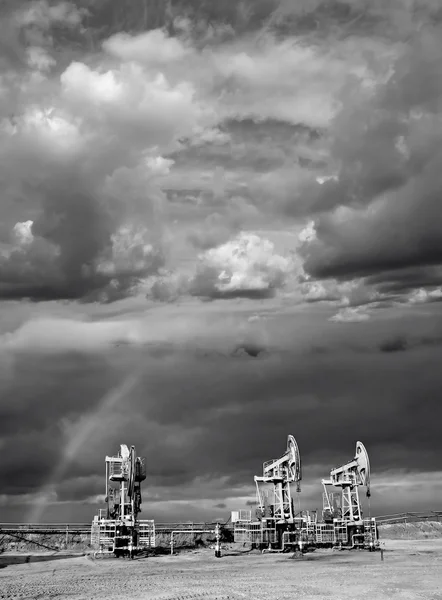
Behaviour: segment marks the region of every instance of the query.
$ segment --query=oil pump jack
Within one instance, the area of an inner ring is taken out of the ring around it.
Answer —
[[[135,446],[131,446],[130,451],[126,445],[122,443],[118,456],[106,456],[106,496],[105,501],[107,505],[107,518],[119,520],[129,525],[135,525],[138,515],[141,510],[141,481],[146,480],[146,472],[144,459],[136,456]],[[118,483],[118,487],[114,487],[109,484],[114,482]]]
[[[324,487],[322,521],[318,523],[316,511],[295,511],[290,484],[295,483],[299,493],[302,476],[300,453],[294,436],[288,435],[287,450],[282,457],[263,463],[263,476],[255,476],[258,504],[256,512],[256,521],[252,520],[251,511],[232,511],[232,521],[234,525],[234,539],[238,542],[248,542],[255,546],[275,551],[285,551],[293,549],[303,552],[316,547],[332,547],[365,548],[372,550],[379,548],[378,532],[375,518],[363,518],[358,490],[358,486],[365,486],[370,498],[370,465],[367,451],[362,443],[358,441],[354,458],[342,466],[332,469],[329,478],[321,480]],[[340,490],[337,498],[326,489],[329,485]]]
[[[109,552],[117,556],[128,555],[131,559],[138,549],[154,546],[155,530],[153,521],[139,520],[138,516],[141,511],[141,482],[146,479],[145,459],[137,456],[135,447],[121,444],[118,456],[105,456],[106,472],[106,494],[105,499],[106,507],[104,511],[100,510],[99,514],[94,520],[92,527],[92,542],[94,546],[98,547],[100,552]]]
[[[323,517],[324,521],[329,521],[335,518],[340,518],[352,523],[359,523],[362,519],[362,511],[359,497],[358,488],[361,485],[366,487],[366,495],[370,498],[370,466],[368,454],[363,444],[358,441],[356,445],[355,457],[344,465],[331,470],[329,479],[322,479],[322,484],[324,488],[323,501]],[[327,486],[332,486],[341,489],[340,502],[336,502],[336,499],[332,493],[328,493]]]
[[[347,545],[370,545],[370,540],[374,543],[377,539],[377,531],[374,518],[364,519],[358,491],[359,486],[366,486],[366,496],[370,499],[370,464],[367,450],[361,441],[357,441],[354,458],[343,465],[332,469],[328,479],[321,479],[324,490],[323,497],[323,519],[325,523],[338,522],[342,523],[348,532]],[[336,497],[333,492],[328,492],[327,485],[340,489],[340,494]],[[355,542],[355,538],[359,538],[359,542]]]
[[[296,492],[301,492],[300,484],[302,477],[302,472],[300,455],[297,443],[293,436],[289,434],[288,439],[286,452],[279,458],[264,462],[263,467],[263,476],[255,476],[254,480],[256,484],[258,504],[257,517],[274,519],[277,523],[284,522],[292,522],[295,514],[293,501],[290,484],[296,483]],[[259,484],[271,484],[273,488],[272,500],[269,504],[268,496]]]
[[[301,458],[298,445],[293,435],[288,435],[286,452],[280,458],[271,460],[263,463],[263,475],[254,477],[257,493],[258,507],[255,515],[261,523],[261,544],[279,543],[283,533],[295,522],[295,512],[291,489],[291,484],[295,482],[297,494],[301,491],[300,483],[302,478]]]

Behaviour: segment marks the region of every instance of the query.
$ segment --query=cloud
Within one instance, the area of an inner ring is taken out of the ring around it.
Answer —
[[[45,0],[36,0],[27,4],[22,10],[17,12],[16,17],[19,24],[25,26],[35,25],[44,30],[50,29],[51,25],[58,24],[68,27],[75,27],[81,24],[83,18],[88,12],[84,9],[78,8],[72,2],[63,1],[56,4],[50,4]]]
[[[122,142],[136,144],[139,150],[151,147],[166,147],[179,137],[190,133],[202,110],[194,100],[194,89],[190,81],[182,81],[172,85],[162,72],[151,72],[134,63],[122,63],[120,67],[106,71],[95,70],[80,62],[72,62],[61,76],[63,99],[73,112],[96,129],[104,129],[103,134],[117,134]],[[83,86],[87,82],[86,90]]]
[[[120,295],[129,293],[139,279],[156,270],[162,263],[161,246],[145,226],[122,220],[126,214],[113,214],[110,200],[103,202],[106,198],[86,179],[81,184],[75,173],[67,173],[60,170],[36,194],[46,191],[46,195],[42,200],[42,212],[36,216],[35,221],[27,221],[16,224],[13,229],[16,240],[0,258],[1,285],[0,294],[7,298],[21,297],[44,298],[90,298],[114,299]]]
[[[162,72],[155,72],[129,61],[102,67],[75,60],[57,75],[11,74],[21,102],[14,107],[14,117],[6,116],[14,103],[5,107],[0,133],[1,176],[4,192],[1,213],[4,241],[0,257],[0,298],[28,297],[37,300],[55,298],[78,298],[84,300],[112,301],[134,292],[141,280],[156,272],[165,263],[167,239],[165,205],[167,201],[155,179],[167,173],[173,161],[160,154],[174,145],[180,136],[190,134],[202,115],[201,106],[195,101],[193,85],[184,79],[171,84]],[[55,23],[67,22],[70,27],[79,26],[82,11],[76,11],[70,4],[50,5],[34,3],[27,13],[17,13],[21,24],[49,32]],[[30,67],[44,72],[53,62],[44,49],[32,48]],[[23,200],[19,207],[16,198]]]
[[[414,291],[409,295],[408,302],[411,304],[420,304],[430,302],[438,302],[442,300],[442,287],[438,287],[431,290],[421,288]]]
[[[175,302],[189,292],[189,279],[187,275],[183,273],[178,273],[171,271],[166,271],[155,277],[150,279],[150,284],[147,293],[147,297],[155,301],[162,302]]]
[[[337,322],[359,322],[369,320],[370,316],[364,308],[344,308],[334,315],[335,316],[330,317],[330,321]]]
[[[166,32],[160,29],[156,29],[133,36],[123,32],[114,35],[103,42],[103,47],[106,52],[124,61],[134,61],[144,64],[154,64],[159,65],[184,59],[191,49],[187,47],[176,37],[169,37]]]
[[[379,346],[380,351],[388,353],[410,351],[420,347],[430,346],[431,347],[438,346],[442,343],[442,339],[440,335],[436,333],[436,334],[419,335],[407,333],[408,334],[400,333],[383,341]]]
[[[214,199],[215,208],[219,210],[210,214],[206,217],[202,223],[194,227],[189,233],[187,238],[194,247],[201,250],[207,250],[221,245],[228,242],[235,234],[239,235],[242,228],[246,227],[251,228],[263,223],[263,218],[259,211],[250,203],[245,199],[239,196],[235,196],[228,198],[220,198],[218,202]]]
[[[384,342],[380,345],[380,351],[389,353],[392,352],[397,352],[406,351],[408,346],[408,342],[406,338],[402,337],[398,337],[391,339]]]
[[[169,270],[151,278],[147,285],[148,289],[147,297],[159,301],[174,301],[181,297],[192,296],[207,300],[241,298],[258,299],[271,298],[292,279],[296,268],[296,262],[291,254],[278,252],[272,242],[260,235],[243,231],[227,241],[200,253],[197,264],[183,272]],[[210,247],[216,243],[215,230],[208,230],[206,237],[200,236],[196,241],[201,244],[204,240]],[[228,235],[228,230],[221,230],[221,240]],[[213,222],[214,218],[207,221]]]
[[[350,74],[364,76],[367,64],[360,61],[360,52],[349,55],[343,61],[343,54],[350,50],[351,42],[344,43],[331,51],[329,47],[312,47],[296,42],[295,38],[281,40],[269,34],[265,34],[258,44],[240,42],[219,51],[214,55],[217,88],[222,91],[220,107],[226,117],[236,118],[275,119],[297,125],[301,123],[315,129],[327,127],[339,107],[336,98]],[[363,40],[364,45],[370,46],[370,41]]]
[[[291,258],[277,254],[272,243],[253,234],[242,233],[232,240],[215,248],[208,250],[200,256],[200,262],[190,285],[192,295],[212,297],[229,297],[240,296],[265,297],[274,293],[278,288],[282,288],[293,269],[293,264]]]
[[[131,316],[126,307],[119,314],[106,316],[102,314],[86,314],[69,306],[53,306],[40,314],[24,314],[16,316],[16,323],[10,326],[14,319],[14,309],[10,311],[0,339],[0,351],[4,358],[30,353],[55,354],[62,352],[92,355],[100,352],[107,356],[117,347],[126,348],[129,356],[134,349],[145,348],[146,355],[154,357],[204,353],[219,355],[229,355],[242,346],[251,354],[255,351],[263,351],[269,343],[265,330],[265,322],[261,319],[248,320],[249,313],[231,311],[228,315],[218,307],[187,299],[186,303],[146,308],[144,303]]]
[[[412,39],[401,47],[390,74],[376,85],[368,95],[353,92],[348,95],[334,125],[332,155],[341,165],[337,179],[324,183],[321,205],[323,212],[315,220],[316,238],[307,242],[303,251],[306,271],[317,278],[336,277],[343,279],[379,275],[388,271],[391,282],[401,278],[401,271],[407,268],[432,268],[440,264],[440,226],[437,218],[441,155],[439,148],[442,131],[439,114],[440,102],[440,65],[438,59],[442,52],[438,24],[413,33]]]
[[[15,331],[3,336],[2,344],[3,349],[29,351],[60,351],[75,350],[85,352],[108,348],[115,343],[137,341],[136,327],[130,322],[85,322],[79,319],[74,319],[41,317],[28,321]]]
[[[211,213],[204,221],[201,227],[190,232],[188,236],[189,241],[197,248],[205,250],[218,246],[228,241],[232,234],[232,231],[239,227],[239,223],[232,219],[229,223],[229,220],[218,213]]]
[[[60,41],[81,40],[83,18],[89,14],[87,9],[68,1],[50,2],[43,0],[26,1],[18,0],[12,3],[3,3],[1,10],[1,47],[0,72],[12,74],[18,72],[25,73],[28,69],[42,71],[50,70],[57,62],[51,54]],[[10,82],[13,87],[15,82]]]

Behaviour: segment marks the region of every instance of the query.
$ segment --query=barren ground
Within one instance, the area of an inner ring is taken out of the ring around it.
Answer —
[[[52,559],[47,555],[32,556],[25,564],[26,555],[1,555],[0,560],[0,598],[37,600],[68,598],[73,600],[100,599],[127,599],[190,600],[195,598],[212,599],[251,599],[356,600],[360,599],[379,600],[387,599],[404,600],[413,599],[442,600],[442,539],[425,540],[385,540],[384,562],[379,552],[318,550],[299,559],[291,560],[291,554],[242,553],[235,556],[231,550],[224,550],[222,559],[215,559],[213,550],[207,549],[181,553],[172,557],[167,555],[132,560],[107,558],[95,560],[86,556]]]

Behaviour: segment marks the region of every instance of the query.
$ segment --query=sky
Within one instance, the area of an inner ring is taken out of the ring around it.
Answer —
[[[321,510],[321,479],[354,456],[356,440],[364,443],[371,459],[371,505],[362,494],[365,515],[437,509],[442,490],[440,409],[442,325],[442,11],[439,0],[137,0],[9,0],[0,6],[0,425],[1,470],[0,513],[2,522],[88,522],[104,504],[106,455],[117,454],[120,444],[135,445],[147,468],[141,517],[163,521],[227,519],[231,511],[254,506],[254,476],[262,473],[262,462],[283,455],[289,433],[296,437],[304,466],[300,508]]]

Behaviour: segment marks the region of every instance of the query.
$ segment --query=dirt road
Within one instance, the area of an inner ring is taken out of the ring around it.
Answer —
[[[351,551],[317,551],[294,560],[287,554],[244,554],[236,556],[226,554],[220,559],[215,559],[213,550],[203,550],[171,556],[145,558],[131,561],[122,559],[94,559],[82,557],[35,561],[19,564],[8,564],[7,556],[3,555],[0,564],[0,598],[39,600],[66,598],[74,600],[113,599],[191,600],[195,599],[270,600],[288,599],[317,600],[385,600],[442,600],[442,540],[392,540],[385,542],[384,562],[379,553]]]

